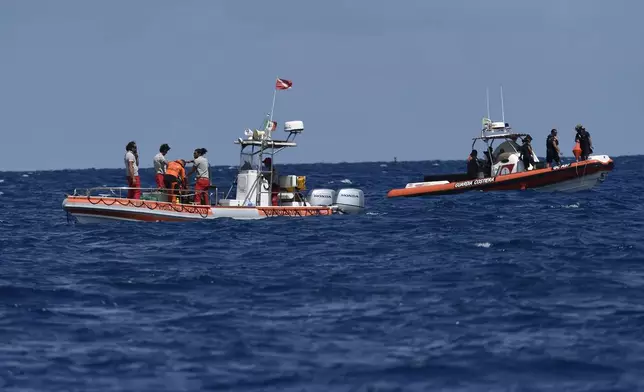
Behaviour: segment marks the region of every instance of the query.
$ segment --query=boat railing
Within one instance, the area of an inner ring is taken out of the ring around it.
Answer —
[[[73,196],[90,196],[97,192],[110,192],[101,194],[101,196],[106,197],[121,197],[124,191],[126,193],[132,190],[138,190],[142,193],[169,193],[173,191],[178,192],[180,191],[184,193],[188,190],[178,189],[173,189],[153,187],[128,187],[123,186],[119,187],[101,187],[79,188],[74,189]],[[191,195],[195,195],[192,192]]]
[[[151,187],[131,187],[121,186],[119,187],[102,187],[80,188],[75,188],[70,196],[98,197],[103,198],[117,198],[121,199],[128,198],[129,191],[140,191],[140,199],[154,201],[168,201],[167,198],[171,194],[180,200],[193,200],[197,194],[201,194],[208,193],[211,205],[216,205],[221,196],[225,193],[213,186],[207,191],[197,191],[185,189],[174,189]]]

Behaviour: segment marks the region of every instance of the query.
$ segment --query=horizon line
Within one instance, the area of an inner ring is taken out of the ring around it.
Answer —
[[[279,163],[274,166],[289,165],[309,165],[328,164],[332,165],[347,164],[376,163],[403,163],[438,162],[460,161],[460,159],[426,159],[424,160],[412,160],[364,161],[347,161],[329,162],[325,161],[313,162],[301,162],[297,163],[291,162]],[[16,173],[39,172],[75,171],[90,170],[125,170],[125,167],[88,167],[86,168],[71,168],[49,169],[16,170],[8,170],[0,169],[0,173]],[[223,168],[238,167],[238,164],[232,165],[231,164],[225,165],[210,165],[211,168]],[[628,157],[636,157],[641,155],[629,154],[625,155],[621,155],[611,156],[612,159]],[[152,166],[139,167],[140,170],[154,169],[153,165]],[[562,156],[562,159],[574,159],[574,156]],[[541,158],[545,161],[545,157],[536,157]],[[605,154],[594,154],[597,155],[607,155]],[[464,163],[467,159],[463,159]]]

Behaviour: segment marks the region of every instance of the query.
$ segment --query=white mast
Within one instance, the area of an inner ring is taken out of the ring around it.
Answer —
[[[502,120],[505,126],[504,112],[504,108],[503,95],[502,84],[500,87],[501,100],[502,112]]]
[[[487,112],[487,116],[488,120],[491,120],[490,115],[489,97],[489,89],[490,88],[486,87],[486,96]]]
[[[275,86],[274,91],[273,97],[271,110],[270,114],[270,118],[269,121],[272,121],[274,109],[275,103],[275,101],[277,89]],[[279,76],[278,77],[277,75],[276,80],[279,80]]]

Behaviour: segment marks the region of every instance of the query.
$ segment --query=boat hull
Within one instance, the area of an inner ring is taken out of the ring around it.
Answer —
[[[94,196],[69,196],[63,200],[63,209],[79,223],[96,223],[112,221],[180,222],[210,220],[220,218],[247,220],[261,219],[273,217],[303,217],[332,215],[338,213],[333,206],[278,206],[262,207],[240,206],[204,206],[177,204],[165,202]]]
[[[398,197],[412,197],[436,195],[456,194],[475,190],[486,191],[523,190],[532,189],[540,191],[550,191],[573,192],[587,190],[604,181],[608,172],[612,170],[614,166],[613,160],[605,156],[594,159],[546,168],[492,177],[457,181],[437,181],[433,183],[424,183],[410,184],[405,188],[390,190],[387,195],[389,198]]]

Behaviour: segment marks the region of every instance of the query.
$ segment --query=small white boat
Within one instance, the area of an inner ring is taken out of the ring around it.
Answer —
[[[306,177],[294,175],[274,176],[274,156],[283,149],[297,147],[294,138],[304,130],[303,121],[292,121],[284,123],[284,131],[289,134],[286,140],[273,140],[271,134],[277,124],[271,120],[265,122],[265,130],[246,130],[244,138],[240,138],[233,143],[240,145],[240,163],[235,181],[225,195],[219,193],[216,187],[212,186],[209,192],[211,205],[194,205],[194,193],[184,193],[173,200],[167,189],[141,188],[141,199],[131,199],[124,197],[131,188],[125,187],[100,187],[83,190],[74,190],[73,194],[66,196],[62,204],[63,209],[78,223],[89,223],[113,220],[138,221],[197,221],[221,218],[244,219],[260,219],[272,217],[301,217],[324,216],[336,214],[358,214],[364,212],[364,193],[361,189],[347,188],[336,191],[332,189],[314,189],[306,195]],[[266,157],[271,158],[268,168],[263,164]]]

